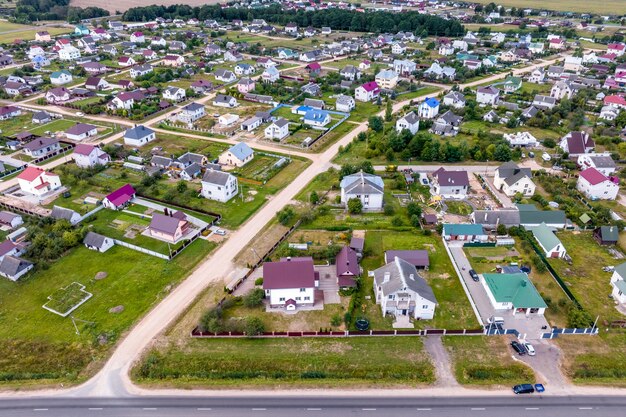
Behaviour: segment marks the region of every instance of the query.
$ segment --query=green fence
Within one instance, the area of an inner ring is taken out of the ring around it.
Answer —
[[[469,242],[464,244],[464,247],[495,247],[497,243],[493,242]]]

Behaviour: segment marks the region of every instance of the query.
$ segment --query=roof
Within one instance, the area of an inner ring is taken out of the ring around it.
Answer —
[[[439,185],[442,186],[469,186],[469,180],[468,175],[466,171],[446,171],[444,168],[440,168],[431,175],[436,178]]]
[[[513,274],[501,274],[493,273],[483,274],[484,280],[497,303],[511,302],[514,308],[547,308],[546,304],[526,274],[522,272]]]
[[[402,291],[408,289],[418,294],[422,297],[434,303],[438,303],[431,288],[422,276],[420,276],[414,265],[400,258],[396,257],[390,262],[384,266],[373,271],[375,284],[381,287],[383,294],[387,295],[398,291]],[[387,283],[384,281],[387,274],[389,275]]]
[[[419,122],[419,118],[415,112],[411,111],[411,112],[406,114],[401,120],[405,120],[408,124],[413,125]]]
[[[43,174],[56,176],[57,175],[49,172],[47,172],[40,168],[35,166],[29,166],[19,174],[17,178],[25,180],[31,182],[33,181],[41,175]]]
[[[519,226],[520,222],[520,213],[518,210],[508,209],[502,209],[498,210],[475,210],[473,214],[474,223],[485,225],[490,225],[503,224],[506,226]]]
[[[248,157],[252,155],[253,155],[253,150],[246,144],[242,142],[240,142],[230,148],[229,149],[228,151],[241,161],[243,161]]]
[[[588,182],[592,185],[596,185],[606,181],[611,181],[607,177],[595,168],[591,167],[580,172],[580,178],[582,178]]]
[[[65,133],[71,135],[80,135],[85,134],[91,131],[92,130],[97,129],[96,126],[95,126],[88,124],[81,123],[77,123],[66,131]]]
[[[315,288],[315,274],[312,257],[299,259],[283,260],[276,262],[265,262],[263,265],[263,290],[299,288]]]
[[[482,224],[443,224],[443,234],[448,236],[469,235],[484,235],[485,233]]]
[[[336,272],[338,277],[343,275],[356,276],[360,275],[360,266],[359,268],[357,253],[351,248],[345,245],[340,251],[336,257]],[[346,286],[340,283],[340,286]]]
[[[83,241],[84,244],[88,246],[94,247],[98,247],[98,248],[102,247],[105,241],[106,238],[107,237],[90,231],[86,235]]]
[[[539,210],[533,205],[518,205],[520,212],[520,225],[537,225],[543,222],[547,224],[566,224],[566,216],[564,211],[560,210]]]
[[[96,149],[96,146],[87,144],[77,144],[74,149],[74,154],[82,155],[86,156],[90,155],[93,150]]]
[[[369,92],[379,90],[379,88],[378,84],[374,81],[370,82],[368,82],[363,84],[361,87],[362,88]]]
[[[619,238],[619,228],[616,226],[602,226],[598,228],[602,240],[605,241],[617,242]],[[2,214],[1,211],[0,214]]]
[[[8,253],[12,251],[17,248],[16,244],[10,240],[6,240],[1,243],[0,244],[0,256],[4,256]]]
[[[140,139],[154,133],[154,131],[153,130],[142,125],[140,125],[133,128],[128,129],[125,133],[124,137],[130,139]]]
[[[23,147],[31,151],[35,151],[43,148],[59,143],[58,139],[49,137],[39,137],[25,144]]]
[[[594,141],[585,133],[577,131],[569,133],[566,139],[567,143],[567,150],[569,154],[579,154],[586,153],[586,147],[594,147],[595,145]]]
[[[202,182],[224,186],[226,185],[229,179],[232,175],[226,172],[219,171],[211,169],[208,169],[205,173],[202,179]]]
[[[589,155],[589,160],[590,158],[596,168],[612,168],[616,167],[615,161],[609,156],[607,155]]]
[[[18,275],[22,271],[32,265],[32,263],[23,259],[13,256],[5,256],[0,263],[0,273],[4,274],[11,277]]]
[[[0,211],[0,222],[9,223],[14,219],[17,218],[21,218],[20,214],[13,213],[9,211]]]
[[[200,109],[204,109],[204,107],[202,104],[198,104],[198,103],[193,102],[183,107],[183,111],[189,111],[194,112]]]
[[[427,107],[436,108],[440,104],[438,100],[436,98],[432,97],[424,100],[423,104],[429,106]]]
[[[417,267],[424,267],[429,266],[429,255],[427,250],[389,250],[385,252],[385,259],[389,260],[393,259],[397,257]]]
[[[136,192],[130,184],[127,184],[114,191],[105,197],[109,201],[114,205],[118,207],[122,205],[131,200],[133,196]]]
[[[364,246],[364,238],[362,238],[352,237],[350,242],[349,247],[350,247],[360,252],[361,251],[363,250]]]
[[[534,237],[545,250],[548,251],[562,244],[551,229],[544,223],[542,223],[538,226],[533,228],[532,231]]]
[[[491,95],[495,95],[499,94],[499,90],[497,88],[490,86],[486,87],[482,87],[477,90],[478,93],[486,94]]]
[[[344,190],[346,194],[383,194],[384,190],[384,183],[381,177],[361,171],[355,174],[345,176],[341,181],[340,186]]]
[[[153,213],[151,221],[149,228],[166,234],[173,235],[175,234],[178,228],[179,224],[181,220],[178,218],[159,213]]]

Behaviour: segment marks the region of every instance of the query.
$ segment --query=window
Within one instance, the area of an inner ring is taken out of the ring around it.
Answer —
[[[301,301],[301,297],[296,297],[295,300],[297,301]]]
[[[300,288],[300,292],[306,292],[306,288]]]
[[[284,302],[285,301],[285,297],[281,297],[280,296],[279,301]]]
[[[423,305],[423,309],[428,309],[429,306],[427,305]]]
[[[393,295],[389,295],[388,298],[388,299],[393,300],[394,296]]]
[[[304,297],[305,302],[306,301],[309,301],[311,299],[309,298],[311,297],[308,296]]]

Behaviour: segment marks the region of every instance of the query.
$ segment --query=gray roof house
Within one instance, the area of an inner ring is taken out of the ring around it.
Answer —
[[[83,243],[88,249],[95,250],[99,252],[105,252],[109,249],[114,245],[114,240],[106,236],[101,235],[90,231],[86,235],[83,241]]]
[[[16,281],[22,276],[32,269],[35,266],[30,262],[21,258],[7,255],[8,256],[4,256],[0,262],[0,275],[11,280],[12,281]]]
[[[470,216],[473,223],[482,225],[484,229],[491,230],[495,230],[499,224],[504,224],[507,228],[520,225],[520,212],[515,209],[498,209],[494,210],[475,210]]]
[[[381,177],[361,171],[360,172],[350,175],[344,177],[340,183],[341,191],[341,200],[342,204],[346,205],[350,199],[356,198],[361,200],[364,211],[374,211],[381,210],[383,205],[384,187],[384,183]]]
[[[74,225],[78,223],[81,219],[81,215],[73,210],[61,207],[55,205],[51,212],[51,217],[57,220],[67,220],[70,224]]]

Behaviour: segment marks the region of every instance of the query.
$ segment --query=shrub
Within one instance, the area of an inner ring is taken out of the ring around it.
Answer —
[[[331,326],[336,327],[340,326],[342,322],[342,319],[340,315],[338,314],[334,314],[336,315],[333,315],[330,322]]]
[[[347,204],[349,213],[354,214],[358,214],[362,213],[363,205],[360,199],[355,198],[351,198],[348,202]]]
[[[264,289],[256,288],[250,291],[244,296],[243,301],[244,306],[251,308],[257,307],[262,305],[265,294],[263,290]]]
[[[256,336],[262,334],[265,330],[265,326],[261,319],[257,317],[248,317],[244,326],[244,330],[247,336]]]
[[[255,279],[255,285],[258,286],[263,285],[263,279],[262,277]]]
[[[397,216],[393,218],[391,222],[392,226],[398,227],[403,225],[404,223],[401,217]]]
[[[385,204],[384,209],[384,214],[388,216],[391,216],[395,214],[395,211],[394,207],[390,204]]]

